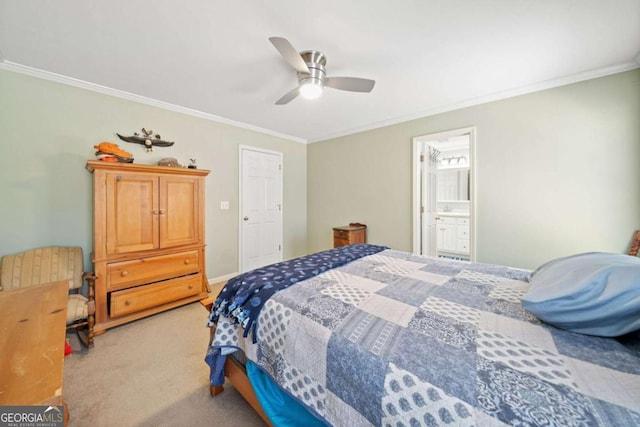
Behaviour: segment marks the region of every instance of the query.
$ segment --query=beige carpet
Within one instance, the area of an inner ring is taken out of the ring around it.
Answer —
[[[159,426],[266,426],[261,419],[230,384],[226,384],[224,393],[213,398],[209,395],[208,380],[209,369],[204,361],[209,333],[206,325],[207,311],[198,303],[194,303],[111,329],[95,339],[95,347],[87,351],[81,347],[75,335],[67,335],[75,351],[65,358],[63,395],[70,412],[69,427]]]

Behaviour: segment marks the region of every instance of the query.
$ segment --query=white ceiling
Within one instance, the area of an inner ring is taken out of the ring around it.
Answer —
[[[15,70],[177,109],[304,142],[321,140],[496,99],[640,67],[635,57],[640,53],[640,0],[327,0],[323,1],[119,0],[101,1],[71,0],[0,0],[0,68]],[[285,62],[267,39],[271,36],[285,36],[299,51],[315,49],[327,54],[327,76],[351,76],[375,79],[377,84],[370,94],[354,93],[327,88],[319,100],[296,99],[283,107],[273,103],[297,84],[295,71]]]

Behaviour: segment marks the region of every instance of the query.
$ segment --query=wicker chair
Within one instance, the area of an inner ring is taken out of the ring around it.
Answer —
[[[81,247],[71,247],[51,246],[33,249],[15,254],[3,256],[0,265],[0,291],[41,285],[46,283],[63,280],[69,280],[69,294],[67,310],[67,329],[75,329],[83,345],[90,348],[93,344],[93,328],[95,321],[95,275],[83,271],[83,252]],[[86,279],[88,285],[87,297],[81,293],[83,283]]]

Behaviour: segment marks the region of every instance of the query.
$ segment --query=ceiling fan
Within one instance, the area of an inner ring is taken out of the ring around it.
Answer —
[[[375,84],[374,80],[352,77],[327,77],[325,72],[326,58],[322,52],[311,50],[298,53],[297,51],[287,39],[280,37],[270,37],[269,39],[274,46],[283,57],[297,72],[299,85],[280,98],[275,104],[280,105],[287,104],[299,95],[309,99],[314,99],[319,97],[322,93],[324,87],[329,87],[341,90],[357,92],[370,92],[373,88]]]

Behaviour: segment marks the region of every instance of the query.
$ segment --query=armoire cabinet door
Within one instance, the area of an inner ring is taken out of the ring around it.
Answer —
[[[106,245],[108,254],[115,254],[155,249],[159,247],[158,225],[160,216],[158,192],[158,177],[149,174],[109,173],[106,178],[106,197],[107,201],[106,230]]]
[[[160,178],[160,247],[164,248],[196,243],[200,242],[199,225],[199,181],[197,177],[164,176]]]

